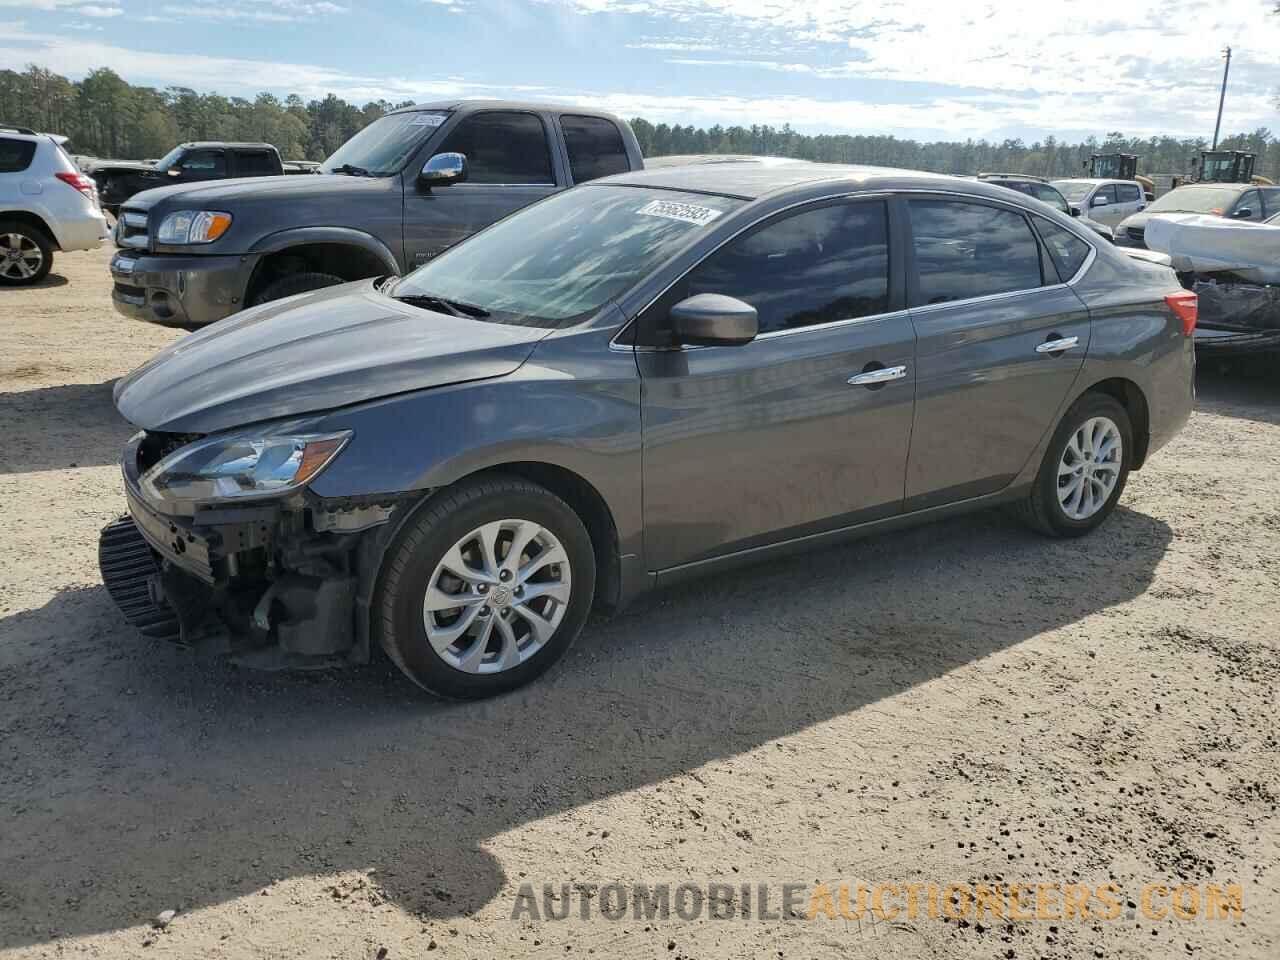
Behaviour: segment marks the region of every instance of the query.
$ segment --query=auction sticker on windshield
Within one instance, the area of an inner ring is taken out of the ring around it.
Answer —
[[[720,216],[722,212],[708,207],[693,204],[663,200],[654,200],[642,207],[637,213],[648,215],[700,225],[708,224]]]
[[[419,125],[433,127],[437,127],[444,123],[447,115],[441,114],[418,113],[413,115],[409,121],[409,125]]]

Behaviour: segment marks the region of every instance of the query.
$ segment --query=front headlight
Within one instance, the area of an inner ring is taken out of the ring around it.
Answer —
[[[160,226],[156,236],[159,243],[177,245],[210,243],[222,236],[230,226],[232,221],[232,214],[216,211],[179,211],[166,216]]]
[[[226,499],[271,496],[300,488],[313,479],[333,460],[353,435],[349,430],[340,433],[261,436],[249,434],[209,438],[181,448],[161,460],[145,473],[139,481],[148,498],[165,501],[201,502]]]

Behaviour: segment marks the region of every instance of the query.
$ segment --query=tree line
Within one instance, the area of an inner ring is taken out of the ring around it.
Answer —
[[[118,159],[158,158],[178,143],[191,140],[247,140],[274,143],[286,159],[322,160],[359,129],[401,104],[378,99],[358,107],[333,94],[312,100],[261,93],[251,100],[199,92],[185,87],[156,88],[130,85],[111,69],[97,68],[77,82],[32,64],[24,71],[0,70],[0,120],[69,136],[73,152]],[[638,116],[630,121],[644,155],[723,153],[783,156],[817,161],[874,164],[957,174],[993,171],[1056,177],[1076,175],[1091,153],[1123,152],[1141,155],[1140,173],[1187,173],[1192,156],[1209,145],[1206,138],[1126,137],[1120,131],[1072,144],[1048,135],[1029,144],[1020,139],[923,142],[877,134],[807,134],[768,125],[699,127],[652,123]],[[1267,128],[1223,138],[1219,148],[1248,150],[1259,155],[1255,171],[1280,182],[1280,143]]]

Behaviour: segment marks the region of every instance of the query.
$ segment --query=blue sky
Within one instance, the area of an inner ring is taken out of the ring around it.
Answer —
[[[1274,99],[1280,88],[1280,21],[1270,0],[1131,0],[1123,4],[1013,0],[998,3],[904,0],[0,0],[0,66],[18,69],[33,61],[75,78],[100,65],[112,67],[130,82],[251,96],[261,90],[315,97],[331,91],[349,100],[505,96],[584,102],[671,123],[789,123],[806,132],[872,132],[924,138],[1104,136],[1109,131],[1211,136],[1224,44],[1235,48],[1223,132],[1280,126]]]

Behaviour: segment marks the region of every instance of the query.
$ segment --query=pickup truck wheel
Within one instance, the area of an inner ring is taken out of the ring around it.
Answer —
[[[34,284],[45,278],[51,269],[53,261],[53,245],[49,238],[40,230],[19,221],[0,221],[0,286],[14,286]]]
[[[1124,489],[1131,466],[1134,447],[1131,421],[1123,405],[1109,395],[1090,391],[1076,401],[1062,419],[1050,443],[1030,495],[1019,506],[1023,519],[1036,530],[1054,537],[1077,537],[1088,533],[1103,523],[1113,510]]]
[[[334,275],[316,272],[302,272],[288,274],[270,283],[253,296],[250,306],[255,306],[290,296],[348,282]]]
[[[440,697],[475,700],[508,691],[535,679],[564,654],[584,626],[592,605],[595,582],[595,558],[589,534],[573,509],[545,488],[516,477],[485,477],[447,489],[417,512],[389,547],[371,610],[373,633],[393,661],[415,684]]]

